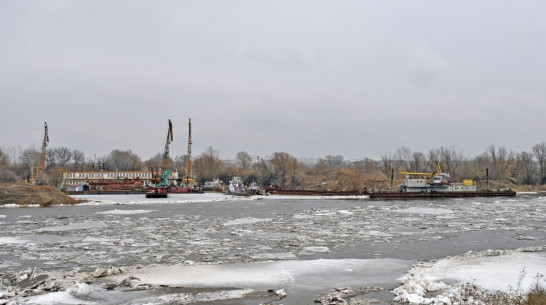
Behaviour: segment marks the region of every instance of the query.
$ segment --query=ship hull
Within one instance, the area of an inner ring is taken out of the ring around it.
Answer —
[[[447,198],[470,197],[499,197],[497,196],[506,197],[515,196],[516,192],[509,190],[504,191],[485,191],[453,192],[376,192],[364,193],[373,199],[401,199],[424,198]]]
[[[470,191],[466,192],[462,191],[452,192],[366,192],[344,191],[329,191],[307,190],[269,190],[268,193],[272,195],[287,195],[310,196],[368,196],[373,199],[407,199],[430,198],[447,198],[470,197],[498,197],[496,196],[506,197],[515,196],[516,192],[510,190],[500,191]]]
[[[146,190],[146,198],[167,198],[167,189],[164,187],[154,187]]]

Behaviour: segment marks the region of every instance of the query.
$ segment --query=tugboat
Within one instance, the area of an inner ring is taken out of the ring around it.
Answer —
[[[481,191],[477,191],[476,184],[472,179],[465,179],[460,183],[453,183],[448,180],[450,174],[446,173],[442,173],[441,168],[439,163],[437,163],[437,170],[431,173],[405,172],[399,173],[405,176],[400,188],[400,192],[368,192],[366,189],[363,193],[371,198],[390,199],[424,198],[437,197],[482,197],[505,196],[515,196],[517,193],[509,189],[493,191],[489,190]]]
[[[159,175],[159,170],[156,170],[156,171],[155,175],[153,170],[152,168],[152,178],[151,180],[154,184],[155,185],[147,189],[146,190],[146,198],[167,198],[167,193],[168,177],[170,176],[170,172],[169,170],[165,170],[163,174]]]
[[[250,196],[251,194],[248,188],[245,186],[243,181],[241,177],[237,175],[236,175],[230,180],[229,181],[229,185],[224,189],[224,193],[227,194],[239,196]]]
[[[146,192],[146,198],[167,198],[167,189],[164,187],[159,187],[155,186],[157,187],[152,187],[147,189]]]
[[[450,177],[448,173],[442,173],[440,165],[438,162],[437,166],[437,170],[431,173],[402,172],[399,174],[406,175],[401,185],[400,192],[406,193],[413,192],[476,192],[476,186],[473,180],[468,179],[464,179],[462,183],[452,183],[447,179]]]

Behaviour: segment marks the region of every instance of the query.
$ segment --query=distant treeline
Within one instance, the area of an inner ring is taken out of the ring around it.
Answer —
[[[193,168],[200,183],[217,178],[226,181],[235,175],[240,175],[248,182],[254,181],[262,185],[275,185],[279,187],[298,189],[361,190],[365,187],[373,187],[379,185],[387,185],[391,178],[400,179],[400,172],[431,172],[437,169],[438,161],[443,172],[449,173],[454,181],[462,179],[485,180],[487,168],[490,180],[503,180],[515,185],[531,185],[544,184],[546,180],[544,170],[546,163],[546,141],[531,147],[531,151],[514,152],[505,148],[491,145],[480,155],[470,156],[454,147],[441,147],[432,149],[426,153],[412,151],[406,147],[402,147],[393,152],[383,154],[380,160],[367,159],[356,161],[346,161],[342,155],[328,155],[322,158],[310,160],[300,160],[286,152],[276,152],[269,156],[257,160],[248,153],[243,151],[237,153],[234,163],[219,160],[219,151],[209,146],[204,152],[193,159]],[[162,167],[162,155],[158,154],[152,158],[144,161],[130,150],[115,149],[106,156],[86,156],[80,150],[59,147],[47,149],[46,164],[47,184],[59,185],[62,179],[62,173],[66,171],[88,171],[95,170],[116,171],[149,170]],[[29,178],[32,167],[36,167],[40,158],[40,151],[33,147],[25,149],[19,148],[0,148],[0,182],[15,182]],[[170,159],[170,170],[184,172],[187,155],[181,155]]]

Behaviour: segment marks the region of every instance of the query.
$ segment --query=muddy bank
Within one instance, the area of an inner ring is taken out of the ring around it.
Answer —
[[[74,204],[78,201],[63,193],[53,186],[21,184],[0,184],[0,205],[11,204],[25,205],[38,204],[42,206],[46,206],[64,204]]]

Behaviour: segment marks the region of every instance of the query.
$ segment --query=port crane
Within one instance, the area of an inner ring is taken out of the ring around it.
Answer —
[[[41,152],[38,167],[36,168],[31,167],[31,176],[29,180],[27,180],[31,183],[35,183],[35,180],[39,178],[41,175],[45,174],[45,170],[46,166],[45,164],[46,160],[47,144],[49,141],[48,130],[48,126],[46,121],[44,124],[45,125],[44,130],[44,135]]]
[[[401,175],[407,176],[412,175],[417,176],[421,176],[427,179],[427,182],[433,184],[447,184],[448,182],[447,178],[449,177],[449,173],[442,173],[441,167],[439,162],[437,162],[437,166],[436,170],[430,173],[414,172],[400,172]]]
[[[153,168],[151,169],[152,173],[152,177],[151,182],[155,184],[155,186],[147,190],[146,191],[146,198],[163,198],[167,197],[167,187],[169,184],[169,179],[171,175],[171,171],[169,169],[169,146],[173,140],[172,122],[169,118],[168,125],[167,137],[166,139],[162,161],[162,174],[157,168],[155,174]]]
[[[186,187],[187,187],[191,186],[189,185],[195,183],[195,176],[193,172],[192,163],[191,147],[192,143],[191,132],[191,117],[189,120],[189,129],[188,144],[186,160],[185,173],[185,181]]]
[[[38,167],[37,172],[37,176],[41,175],[41,174],[45,173],[45,169],[46,153],[47,143],[49,142],[48,129],[47,122],[45,122],[44,132],[44,136],[41,153]]]
[[[162,167],[163,171],[168,170],[169,168],[169,160],[170,162],[169,153],[169,146],[173,139],[172,123],[170,119],[169,118],[168,125],[169,123],[168,128],[167,137],[164,150],[162,163]]]
[[[431,177],[437,175],[442,174],[442,172],[439,161],[438,163],[437,161],[437,169],[431,173],[415,172],[400,172],[401,175],[417,175],[425,177]]]

